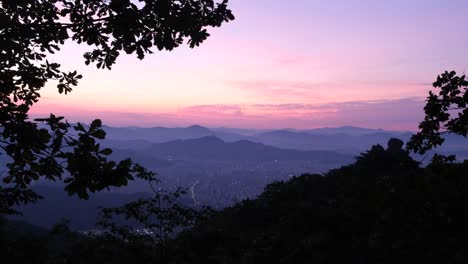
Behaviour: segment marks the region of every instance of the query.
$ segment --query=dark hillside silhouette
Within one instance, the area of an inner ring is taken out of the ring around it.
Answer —
[[[248,263],[252,261],[266,263],[291,262],[310,263],[377,263],[414,262],[437,263],[443,262],[462,263],[467,257],[465,238],[466,217],[463,213],[466,209],[467,194],[464,190],[467,186],[468,168],[465,164],[434,163],[423,169],[402,148],[403,142],[395,139],[390,141],[387,149],[377,145],[361,156],[355,164],[331,171],[325,175],[304,175],[285,182],[280,182],[269,185],[258,199],[245,201],[216,215],[213,220],[201,225],[192,232],[184,234],[174,242],[177,250],[172,255],[181,262],[189,260],[201,263],[210,259],[220,260],[229,255],[229,263]],[[181,250],[179,243],[192,249]]]

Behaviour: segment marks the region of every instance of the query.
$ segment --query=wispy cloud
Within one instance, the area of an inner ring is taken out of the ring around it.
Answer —
[[[317,104],[322,102],[343,101],[359,101],[365,98],[382,98],[411,97],[415,94],[424,94],[430,89],[431,84],[420,82],[385,80],[362,81],[358,80],[346,80],[331,82],[321,82],[304,80],[302,81],[278,80],[230,80],[224,82],[230,87],[241,90],[246,93],[264,100],[264,101],[281,103],[296,102]],[[388,90],[392,90],[394,94],[389,94]]]
[[[296,128],[300,129],[329,126],[351,125],[375,128],[415,130],[423,117],[424,99],[411,97],[392,100],[370,100],[352,101],[311,104],[292,103],[288,104],[232,104],[194,105],[173,110],[149,112],[137,112],[122,110],[116,111],[70,108],[65,106],[55,105],[53,109],[46,107],[33,109],[33,116],[44,116],[51,112],[57,112],[65,116],[71,121],[89,121],[94,118],[101,118],[107,124],[117,126],[156,126],[160,125],[169,126],[183,126],[197,124],[208,126],[226,126],[244,128]]]
[[[243,115],[242,108],[242,107],[235,105],[195,105],[197,106],[192,106],[186,107],[181,109],[180,114],[196,114],[194,115],[203,114],[226,115],[230,115],[239,116]]]
[[[270,128],[292,127],[293,128],[306,128],[326,126],[354,125],[378,128],[397,129],[415,129],[423,116],[424,99],[411,97],[392,100],[373,100],[337,102],[322,104],[258,104],[236,105],[208,105],[187,107],[179,110],[178,117],[198,117],[198,120],[211,120],[213,121],[221,119],[227,122],[235,122],[241,127],[250,127],[246,124],[253,124],[253,127]],[[214,114],[214,116],[205,116],[206,113]]]
[[[328,88],[339,86],[341,85],[338,83],[321,83],[306,81],[292,81],[270,80],[233,80],[225,82],[228,86],[245,91],[252,94],[277,101],[283,99],[297,101],[297,99],[302,99],[306,98],[311,101],[316,101],[322,99],[322,90]]]

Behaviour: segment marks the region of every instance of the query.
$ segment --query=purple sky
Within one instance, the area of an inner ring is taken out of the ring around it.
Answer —
[[[41,101],[34,110],[35,116],[52,112],[64,115],[71,121],[86,121],[101,117],[106,124],[120,126],[182,126],[196,124],[211,126],[262,128],[306,128],[348,125],[392,129],[415,129],[422,116],[423,101],[437,75],[446,70],[464,72],[468,65],[468,33],[466,35],[468,0],[332,0],[326,1],[304,0],[231,0],[231,7],[236,16],[235,21],[211,32],[212,37],[200,47],[192,50],[184,47],[172,52],[157,52],[141,61],[129,56],[120,57],[112,72],[85,66],[81,54],[90,48],[69,43],[53,58],[66,68],[79,70],[85,78],[70,96],[58,95],[53,83],[46,88]]]

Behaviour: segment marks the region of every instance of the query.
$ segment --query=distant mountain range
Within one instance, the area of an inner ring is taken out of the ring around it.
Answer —
[[[409,132],[386,131],[382,129],[376,129],[362,128],[350,126],[346,126],[334,128],[321,128],[305,130],[288,129],[274,130],[261,130],[249,129],[227,128],[209,128],[198,125],[194,125],[187,127],[178,127],[174,128],[162,127],[152,127],[148,128],[132,127],[113,127],[105,126],[104,128],[108,133],[108,138],[116,140],[144,140],[156,143],[166,142],[181,139],[187,139],[198,138],[208,136],[216,136],[226,141],[249,140],[261,139],[261,135],[267,134],[273,132],[285,132],[301,134],[316,135],[339,135],[358,136],[367,135],[375,133],[385,133],[400,134]]]
[[[259,143],[280,148],[303,150],[320,150],[337,151],[348,154],[357,154],[367,149],[375,144],[385,144],[392,137],[397,137],[406,141],[412,134],[408,132],[397,132],[385,131],[381,129],[372,129],[353,127],[348,126],[336,128],[323,128],[299,131],[291,129],[275,130],[250,130],[223,128],[216,128],[212,129],[196,125],[184,128],[167,128],[163,127],[143,128],[130,127],[124,128],[104,127],[108,134],[106,144],[113,148],[122,149],[135,149],[140,150],[148,147],[148,145],[155,143],[164,143],[179,140],[196,139],[206,137],[214,136],[226,142],[249,141],[255,143]]]
[[[183,128],[172,128],[158,127],[146,128],[130,127],[118,128],[105,126],[104,129],[108,134],[108,139],[121,140],[144,140],[156,143],[166,142],[179,139],[188,139],[197,138],[214,135],[215,133],[207,128],[198,125],[194,125],[189,127]]]
[[[303,130],[307,133],[317,135],[334,135],[339,134],[352,135],[356,136],[385,132],[400,133],[402,132],[390,131],[386,131],[382,129],[376,129],[364,128],[349,126],[341,126],[343,127],[329,128],[329,127],[306,130]]]
[[[329,151],[307,151],[291,149],[283,149],[245,140],[233,142],[226,142],[214,136],[208,136],[195,139],[178,140],[162,143],[154,144],[145,149],[141,150],[152,156],[165,159],[175,160],[179,159],[186,160],[220,160],[237,161],[241,160],[259,162],[264,161],[287,160],[312,160],[320,162],[329,162],[348,163],[353,161],[352,156]]]
[[[313,131],[313,133],[300,131],[277,130],[257,135],[258,140],[265,144],[275,146],[306,150],[318,150],[316,149],[339,151],[339,152],[356,154],[370,148],[372,145],[379,144],[385,145],[389,139],[393,137],[402,139],[403,141],[407,141],[411,136],[411,134],[407,132],[403,132],[399,133],[383,131],[363,133],[361,134],[354,132],[350,134],[336,132],[334,133],[324,133],[320,134],[319,131]]]
[[[348,154],[356,155],[368,149],[373,145],[378,144],[385,145],[390,138],[398,138],[406,142],[410,139],[412,133],[407,131],[388,131],[381,129],[373,129],[348,126],[333,128],[321,128],[305,130],[286,129],[278,130],[262,130],[227,128],[208,128],[197,125],[184,128],[167,128],[163,127],[143,128],[132,127],[124,128],[104,127],[108,134],[108,139],[107,144],[112,147],[119,148],[144,149],[150,144],[159,143],[164,143],[172,141],[204,138],[205,137],[215,137],[226,142],[248,141],[254,143],[261,143],[266,145],[284,149],[333,151]],[[467,139],[459,136],[447,135],[447,141],[441,149],[442,152],[459,151],[468,151]]]
[[[385,131],[381,129],[372,129],[347,126],[335,128],[322,128],[306,130],[282,129],[284,130],[262,130],[227,128],[208,128],[198,125],[194,125],[183,128],[177,128],[155,127],[149,128],[127,127],[122,128],[108,127],[104,127],[108,135],[107,137],[110,145],[117,148],[124,148],[129,145],[136,149],[143,148],[150,143],[161,143],[178,140],[195,139],[205,137],[214,136],[226,142],[249,141],[284,148],[307,150],[335,150],[338,148],[346,149],[365,148],[375,143],[376,138],[379,142],[387,140],[391,137],[404,135],[409,138],[410,132],[401,132]]]

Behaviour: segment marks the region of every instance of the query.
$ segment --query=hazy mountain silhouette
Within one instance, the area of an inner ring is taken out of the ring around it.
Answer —
[[[145,149],[153,143],[164,143],[177,140],[196,139],[210,136],[214,136],[226,142],[248,141],[285,149],[310,150],[321,150],[334,151],[347,154],[356,155],[376,144],[384,144],[391,138],[397,138],[406,142],[411,137],[412,133],[403,131],[388,131],[380,129],[373,129],[348,126],[333,128],[321,128],[305,130],[284,129],[280,130],[263,130],[247,129],[225,128],[208,128],[197,125],[184,128],[167,128],[163,127],[143,128],[134,127],[120,128],[106,127],[109,140],[103,143],[113,148],[141,150]],[[442,152],[459,151],[467,150],[464,137],[450,135],[445,135],[447,140],[443,147],[438,150]]]
[[[370,130],[364,130],[344,128],[343,130],[339,129],[331,129],[315,130],[311,132],[283,130],[272,131],[256,135],[258,141],[268,145],[284,148],[291,148],[305,150],[324,150],[337,151],[346,153],[357,154],[375,144],[383,144],[391,138],[394,137],[404,140],[408,140],[411,134],[407,133],[395,133],[383,131],[381,132],[373,132]],[[346,131],[351,131],[350,134],[346,134]]]
[[[213,134],[217,137],[227,142],[233,142],[245,140],[254,142],[258,142],[259,140],[255,136],[251,135],[239,134],[234,132],[224,131],[217,131]]]
[[[373,133],[384,132],[384,130],[382,129],[375,129],[365,128],[350,126],[344,126],[340,127],[328,127],[305,130],[303,131],[310,134],[327,135],[339,134],[354,135],[364,135]]]
[[[304,150],[344,150],[351,153],[364,150],[373,144],[377,138],[379,143],[385,143],[390,137],[398,137],[403,132],[390,132],[379,129],[373,129],[354,127],[349,126],[334,128],[322,128],[307,130],[295,130],[291,129],[275,130],[238,129],[234,128],[208,128],[197,125],[184,128],[177,128],[157,127],[147,128],[129,127],[123,128],[105,127],[108,137],[107,145],[121,149],[141,149],[147,147],[149,142],[156,143],[162,143],[176,140],[193,139],[209,136],[214,136],[227,142],[233,142],[245,140],[256,142],[283,148],[290,148]]]
[[[145,140],[156,143],[161,142],[165,142],[178,139],[183,139],[198,138],[215,134],[207,128],[197,125],[187,127],[183,128],[176,128],[156,127],[148,128],[130,127],[120,128],[108,127],[104,127],[104,129],[107,133],[107,138],[115,140]]]
[[[350,162],[353,160],[352,156],[329,151],[305,151],[290,149],[282,149],[258,143],[245,140],[234,142],[226,142],[214,136],[210,136],[197,139],[179,140],[163,143],[153,145],[144,152],[150,152],[155,156],[160,158],[164,157],[176,160],[178,159],[205,160],[241,160],[256,161],[279,160],[313,160],[323,162]]]
[[[149,145],[153,144],[153,142],[146,140],[141,139],[121,140],[106,139],[103,143],[105,146],[114,149],[124,149],[139,150],[147,148]]]

